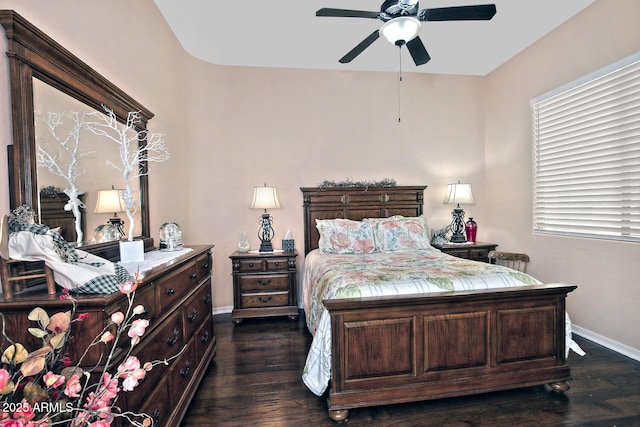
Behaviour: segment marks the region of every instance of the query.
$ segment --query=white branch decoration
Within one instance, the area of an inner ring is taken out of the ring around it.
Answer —
[[[96,121],[85,123],[85,127],[95,134],[105,137],[119,145],[121,165],[116,164],[107,159],[106,163],[122,173],[125,185],[123,197],[125,204],[125,209],[129,222],[128,240],[133,241],[134,219],[134,214],[138,209],[139,201],[135,201],[136,192],[131,185],[133,180],[142,176],[148,175],[151,169],[148,164],[152,162],[164,162],[170,158],[170,154],[164,142],[164,135],[159,133],[150,133],[147,129],[140,130],[139,124],[143,121],[139,112],[129,112],[125,123],[118,122],[116,114],[110,108],[103,106],[106,114],[95,112],[90,114],[95,117]]]
[[[70,200],[63,208],[73,213],[75,219],[74,224],[78,243],[83,241],[83,232],[81,226],[81,213],[80,209],[85,207],[79,197],[83,193],[77,188],[76,183],[77,178],[85,173],[85,170],[77,171],[80,160],[92,157],[93,152],[79,153],[80,133],[87,115],[76,112],[60,113],[49,112],[44,120],[49,132],[60,148],[66,152],[69,159],[65,167],[65,159],[61,152],[54,154],[46,150],[42,143],[38,145],[38,163],[42,166],[47,168],[51,174],[64,178],[70,186],[63,190]],[[64,117],[70,118],[74,124],[64,138],[58,135],[58,130],[64,123]]]

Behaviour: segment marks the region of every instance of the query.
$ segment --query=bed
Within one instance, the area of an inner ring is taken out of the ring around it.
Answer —
[[[466,395],[544,384],[557,391],[567,391],[570,372],[566,360],[571,339],[565,309],[566,295],[577,287],[569,284],[542,284],[530,276],[491,264],[454,258],[429,246],[423,214],[423,192],[426,186],[400,186],[383,188],[302,188],[305,232],[305,264],[303,274],[303,297],[307,326],[314,337],[303,373],[304,384],[317,395],[327,395],[329,417],[337,422],[347,421],[350,409]],[[349,230],[344,238],[344,226]]]

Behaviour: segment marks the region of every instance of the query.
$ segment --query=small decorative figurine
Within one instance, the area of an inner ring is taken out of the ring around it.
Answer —
[[[241,231],[240,236],[237,246],[239,252],[242,253],[246,253],[250,250],[250,245],[247,236],[246,231]]]

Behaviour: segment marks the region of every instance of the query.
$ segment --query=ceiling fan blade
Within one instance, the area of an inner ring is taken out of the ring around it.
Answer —
[[[496,8],[495,4],[488,4],[484,5],[463,6],[425,9],[420,11],[417,18],[421,21],[441,21],[464,20],[491,20],[496,13]]]
[[[343,9],[325,8],[321,8],[316,12],[316,16],[323,17],[345,17],[368,18],[379,18],[380,12],[364,11]]]
[[[379,38],[379,30],[376,30],[372,33],[355,47],[339,60],[340,63],[348,63],[350,62],[361,53],[375,41]]]
[[[418,36],[406,43],[406,45],[413,59],[416,66],[422,65],[426,63],[431,59],[424,45],[419,36]]]

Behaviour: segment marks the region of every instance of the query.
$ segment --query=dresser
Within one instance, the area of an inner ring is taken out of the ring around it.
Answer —
[[[489,262],[488,256],[490,251],[493,251],[498,245],[494,243],[478,242],[473,243],[459,244],[433,244],[434,247],[445,253],[461,258],[478,261]]]
[[[232,314],[233,323],[239,324],[246,318],[280,316],[287,316],[292,320],[296,320],[299,315],[296,298],[296,262],[297,254],[295,250],[290,252],[255,252],[241,253],[237,251],[230,255],[232,270],[234,294],[234,308]]]
[[[145,272],[143,281],[136,291],[134,305],[142,304],[146,310],[139,317],[149,320],[149,325],[139,344],[135,347],[133,352],[143,365],[146,361],[160,360],[178,355],[168,366],[162,365],[155,366],[132,392],[120,392],[117,405],[129,411],[147,414],[153,418],[155,427],[179,426],[190,402],[205,372],[216,352],[216,339],[213,331],[211,278],[212,274],[212,245],[190,246],[193,250]],[[113,294],[87,295],[76,296],[77,304],[76,314],[87,313],[86,319],[80,324],[74,323],[68,349],[70,359],[77,361],[92,339],[101,334],[113,313],[126,310],[128,304],[126,296],[118,291]],[[0,310],[6,318],[9,337],[23,343],[28,350],[40,348],[42,343],[26,333],[28,327],[33,326],[27,317],[32,308],[39,306],[51,314],[71,309],[70,301],[60,299],[58,295],[47,296],[46,288],[35,286],[15,295],[11,302],[0,299]],[[92,346],[84,359],[83,366],[100,366],[106,347]],[[118,342],[116,357],[123,358],[128,349],[130,340],[126,336]]]

